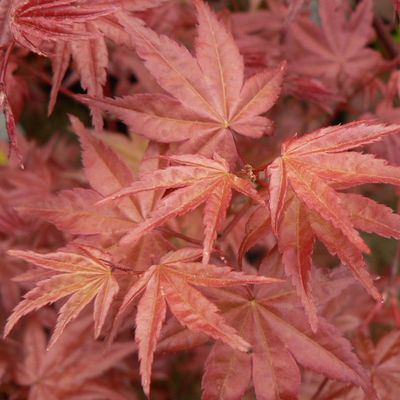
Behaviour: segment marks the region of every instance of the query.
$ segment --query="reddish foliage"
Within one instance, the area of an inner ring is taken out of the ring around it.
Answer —
[[[148,398],[259,399],[364,399],[395,400],[400,390],[399,246],[388,243],[388,238],[400,240],[400,216],[393,209],[400,184],[400,102],[399,46],[392,34],[396,24],[374,0],[327,0],[186,1],[170,0],[4,0],[0,6],[0,109],[10,144],[0,143],[0,249],[3,260],[0,271],[0,316],[5,335],[0,345],[0,397],[15,399],[137,399],[145,394]],[[32,114],[47,122],[73,112],[73,101],[81,117],[70,115],[67,124],[80,146],[55,135],[43,147],[29,142],[23,133],[37,134]],[[48,117],[43,106],[44,94],[49,96]],[[93,129],[86,127],[81,120],[92,121]],[[394,12],[399,14],[399,2],[393,1]],[[188,358],[177,358],[176,352],[184,352]],[[52,84],[48,91],[41,83]]]

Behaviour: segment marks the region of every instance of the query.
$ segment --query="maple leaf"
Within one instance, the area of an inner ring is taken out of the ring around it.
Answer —
[[[83,152],[82,156],[86,177],[93,188],[104,197],[130,186],[135,176],[130,165],[121,157],[120,152],[115,151],[106,143],[87,131],[77,118],[71,117],[71,121],[75,131],[79,137]],[[107,220],[110,214],[121,215],[125,223],[125,233],[129,233],[133,228],[132,223],[143,223],[153,211],[158,208],[160,199],[165,192],[161,189],[150,192],[144,192],[128,196],[113,206],[117,211],[110,210],[110,203],[105,207],[87,204],[85,208],[86,215],[92,215],[98,213],[98,223]],[[172,248],[160,232],[152,232],[152,235],[145,235],[133,245],[127,245],[121,252],[121,246],[119,242],[114,253],[117,257],[127,257],[130,265],[134,266],[138,270],[142,270],[159,258],[161,252]],[[142,154],[145,159],[139,164],[139,176],[151,173],[165,164],[165,160],[159,157],[165,149],[155,144],[150,144]],[[63,215],[59,212],[60,204],[54,204],[54,209],[61,220],[57,226],[62,222],[62,229],[66,229],[71,220],[76,221],[78,214],[72,213]],[[78,224],[86,231],[81,231],[82,234],[91,234],[87,229],[91,226],[82,222]],[[98,230],[96,234],[110,234],[110,228]],[[43,217],[44,213],[39,210],[34,214]],[[131,149],[128,156],[132,157],[132,150]],[[133,148],[135,143],[128,142]],[[112,142],[115,143],[117,139],[113,138]],[[108,133],[105,138],[109,137]]]
[[[275,102],[279,94],[285,66],[281,65],[276,71],[267,70],[259,73],[244,82],[244,64],[232,36],[203,2],[195,1],[198,17],[198,36],[196,42],[196,59],[191,55],[189,51],[167,37],[158,35],[150,29],[144,26],[142,21],[120,13],[119,20],[129,34],[137,52],[160,86],[171,95],[157,94],[143,94],[115,99],[96,99],[80,96],[79,100],[85,103],[108,111],[118,116],[135,132],[156,141],[168,143],[186,141],[180,148],[181,153],[199,153],[210,157],[217,147],[220,155],[231,160],[236,160],[236,149],[233,137],[234,132],[253,138],[261,137],[270,125],[270,120],[259,115],[269,110]]]
[[[48,115],[50,116],[54,109],[59,91],[66,72],[70,63],[71,55],[71,51],[69,43],[65,41],[57,41],[55,44],[52,57],[51,58],[53,74],[52,75],[52,85],[48,107]]]
[[[80,121],[75,117],[70,116],[70,119],[75,132],[79,137],[82,149],[82,155],[85,174],[92,188],[103,196],[109,195],[130,185],[134,180],[134,176],[128,165],[123,161],[119,155],[103,142],[88,132]],[[122,201],[120,209],[123,214],[132,221],[136,222],[141,220],[141,216],[137,201],[130,196]]]
[[[197,249],[184,248],[174,252],[169,253],[162,257],[159,264],[151,266],[128,291],[118,312],[112,336],[138,296],[143,293],[138,305],[136,320],[136,341],[138,346],[143,389],[147,396],[149,395],[151,370],[156,346],[166,314],[167,304],[174,315],[181,324],[196,332],[201,332],[221,341],[238,350],[246,352],[250,350],[250,345],[238,335],[234,329],[227,325],[218,313],[218,308],[191,285],[210,287],[226,287],[226,286],[277,282],[277,279],[247,275],[237,272],[226,266],[207,265],[192,261],[200,257],[201,251]]]
[[[376,391],[379,399],[395,399],[399,389],[399,382],[398,378],[399,374],[400,356],[400,333],[397,329],[383,336],[375,346],[371,339],[363,334],[358,334],[353,340],[354,345],[358,355],[363,362],[370,374],[370,380],[373,387]],[[364,393],[356,387],[337,382],[329,382],[318,395],[317,400],[333,400],[338,398],[346,400],[366,400],[368,399]]]
[[[99,18],[94,21],[100,31],[118,45],[130,47],[131,45],[130,35],[125,30],[124,26],[119,21],[117,17],[113,14],[109,14]],[[173,7],[173,4],[167,0],[114,0],[113,3],[118,3],[120,6],[119,12],[129,14],[133,12],[141,12],[141,16],[146,15],[142,12],[151,9],[159,9],[166,3],[170,3]]]
[[[42,55],[49,55],[48,51],[44,49],[42,42],[49,41],[54,43],[54,50],[51,58],[53,66],[52,89],[48,110],[49,114],[53,111],[59,89],[71,58],[75,61],[76,69],[80,76],[82,88],[91,96],[102,97],[103,93],[102,89],[106,81],[106,69],[108,65],[108,52],[101,27],[106,21],[100,17],[110,16],[121,7],[134,10],[139,10],[158,5],[142,1],[135,5],[121,0],[120,2],[78,0],[70,2],[62,0],[53,1],[45,0],[29,0],[24,2],[16,2],[10,13],[11,31],[15,40],[32,51]],[[91,109],[94,125],[98,130],[102,129],[103,124],[100,112],[94,105]],[[105,33],[109,31],[102,29]]]
[[[71,1],[59,0],[53,1],[45,0],[14,1],[9,14],[10,31],[15,41],[32,51],[41,55],[51,55],[45,45],[48,41],[53,44],[54,53],[52,57],[54,74],[52,80],[53,84],[49,106],[49,114],[52,112],[61,83],[70,61],[71,55],[76,63],[82,86],[90,95],[101,97],[103,87],[106,81],[106,68],[108,64],[108,56],[107,49],[103,35],[93,21],[99,18],[113,13],[119,9],[118,5],[108,1],[98,1],[79,0]],[[95,128],[101,129],[103,123],[100,111],[94,107],[91,108]]]
[[[86,2],[84,7],[92,7],[94,12],[97,7],[104,7],[106,12],[96,12],[79,20],[74,19],[74,23],[71,27],[71,36],[68,41],[62,39],[58,40],[54,36],[48,39],[56,42],[51,56],[53,70],[52,83],[52,88],[48,110],[48,114],[52,113],[61,84],[68,67],[72,54],[77,66],[77,71],[80,75],[82,87],[92,96],[99,97],[103,95],[102,89],[106,80],[106,68],[109,62],[107,49],[104,36],[121,45],[129,45],[129,36],[124,30],[113,14],[118,9],[120,13],[141,11],[158,6],[167,0],[141,0],[131,1],[127,0],[101,1],[99,5],[92,1]],[[92,106],[91,110],[94,117],[94,122],[97,129],[102,129],[101,116],[96,108]],[[81,37],[86,40],[75,40]]]
[[[103,97],[103,87],[106,82],[107,76],[106,70],[108,63],[108,52],[104,37],[100,35],[100,32],[94,23],[88,22],[84,24],[76,25],[75,28],[79,33],[92,33],[101,37],[88,40],[76,40],[71,42],[71,53],[76,65],[82,87],[87,91],[90,96]],[[96,107],[91,107],[91,111],[93,118],[94,127],[99,130],[103,129],[103,123],[101,113]]]
[[[105,372],[118,365],[122,359],[132,353],[132,342],[113,343],[107,350],[100,342],[95,342],[88,333],[91,328],[89,318],[76,320],[68,326],[60,339],[51,349],[47,349],[47,338],[44,330],[37,320],[33,319],[29,320],[24,331],[21,355],[22,361],[18,362],[16,370],[16,380],[19,385],[29,388],[29,399],[40,399],[59,400],[89,398],[84,396],[86,391],[92,394],[91,398],[102,399],[124,400],[126,397],[117,393],[112,394],[111,386],[107,392],[102,376]]]
[[[237,253],[239,265],[242,267],[242,263],[246,252],[258,242],[261,238],[265,237],[267,233],[271,232],[271,222],[269,212],[262,206],[256,206],[256,208],[252,210],[245,224],[244,229],[240,230],[242,234],[241,241]]]
[[[16,208],[20,215],[27,215],[36,216],[52,223],[59,229],[74,234],[87,235],[98,234],[104,232],[111,234],[121,232],[125,232],[135,227],[134,222],[129,220],[118,208],[103,207],[95,205],[104,198],[92,189],[77,189],[61,191],[58,194],[47,199],[37,206],[28,206]]]
[[[108,52],[104,36],[100,31],[97,25],[92,21],[73,25],[75,34],[87,35],[86,40],[57,41],[54,45],[54,51],[51,58],[53,71],[52,82],[52,87],[48,109],[49,116],[54,108],[61,85],[62,81],[72,58],[75,63],[76,70],[80,77],[81,87],[91,95],[98,97],[103,97],[103,87],[107,81]],[[103,129],[103,122],[101,114],[97,107],[90,107],[94,126],[98,130]]]
[[[151,212],[149,217],[132,230],[124,237],[123,242],[127,243],[136,241],[142,236],[172,218],[190,212],[205,202],[204,217],[205,232],[203,254],[203,262],[207,263],[210,257],[213,244],[225,218],[230,202],[233,190],[242,193],[258,203],[265,204],[251,183],[229,172],[229,166],[226,161],[217,155],[212,160],[199,155],[168,156],[169,160],[181,165],[171,166],[165,169],[142,174],[141,179],[133,183],[129,186],[105,198],[102,203],[137,193],[159,189],[179,188],[160,200],[158,207]]]
[[[115,12],[118,8],[110,2],[79,0],[70,1],[60,0],[27,0],[23,1],[15,1],[11,10],[9,18],[11,31],[15,40],[25,47],[36,53],[43,55],[43,51],[40,47],[41,41],[45,40],[54,41],[61,40],[65,41],[72,40],[82,40],[96,37],[96,34],[89,32],[79,32],[74,29],[74,24],[86,23],[101,16]]]
[[[159,201],[165,191],[161,190],[140,193],[127,197],[116,204],[99,205],[98,203],[106,196],[130,185],[134,180],[135,174],[131,165],[123,159],[118,147],[114,150],[107,142],[118,143],[119,137],[109,133],[100,137],[87,130],[77,118],[71,117],[72,125],[80,140],[82,149],[82,159],[86,177],[93,189],[84,189],[64,190],[55,195],[42,199],[43,194],[39,193],[39,199],[32,199],[28,204],[24,203],[22,207],[17,207],[18,215],[43,219],[55,225],[58,229],[76,235],[96,235],[96,241],[100,238],[108,239],[112,244],[107,247],[107,252],[111,253],[113,257],[135,269],[140,271],[149,266],[163,254],[172,248],[162,232],[153,232],[149,235],[145,235],[133,245],[121,246],[120,238],[135,228],[137,224],[143,222],[153,210],[157,209]],[[158,156],[164,151],[158,144],[150,144],[147,149],[141,149],[142,155],[147,159],[141,162],[139,169],[139,174],[151,173],[155,169],[162,167],[167,162]],[[129,157],[133,157],[132,151],[137,151],[133,142],[127,139],[121,143],[125,146],[122,150],[129,152]],[[97,248],[98,244],[93,243]]]
[[[204,291],[222,311],[225,319],[252,345],[253,351],[249,354],[241,353],[221,343],[216,343],[208,356],[202,382],[203,398],[208,400],[217,399],[237,400],[242,398],[251,383],[253,385],[257,399],[274,400],[298,398],[301,379],[298,364],[328,377],[361,386],[371,398],[375,398],[369,384],[367,375],[360,365],[359,361],[351,349],[350,343],[340,333],[336,328],[324,320],[320,322],[319,330],[316,334],[311,331],[301,304],[292,286],[287,281],[272,285],[259,285],[251,290],[242,288],[206,289]],[[171,330],[172,335],[164,337],[159,346],[159,351],[173,351],[185,345],[198,345],[204,338],[182,330]],[[272,251],[263,262],[260,268],[260,274],[282,279],[282,270],[278,251]]]
[[[304,20],[292,25],[293,36],[302,48],[306,50],[307,54],[294,52],[291,67],[297,72],[308,75],[321,77],[325,79],[335,87],[344,87],[349,84],[362,80],[367,74],[372,73],[382,61],[379,53],[367,47],[373,35],[372,23],[373,17],[373,0],[364,0],[360,2],[348,21],[346,19],[346,5],[329,0],[320,0],[319,5],[319,13],[321,21],[321,27],[308,20]]]
[[[41,254],[30,251],[11,250],[7,253],[55,273],[49,278],[38,282],[35,288],[24,295],[24,300],[17,305],[8,319],[4,332],[6,337],[21,317],[48,304],[70,295],[69,300],[61,307],[59,317],[49,346],[56,342],[69,322],[78,316],[85,306],[95,298],[94,306],[95,336],[99,336],[114,296],[118,291],[118,285],[109,266],[101,260],[92,255],[90,250],[82,247],[85,255],[61,252]]]
[[[278,237],[278,241],[287,274],[292,277],[293,282],[302,298],[314,330],[317,324],[316,311],[311,296],[309,284],[309,275],[311,268],[311,258],[316,237],[323,242],[331,254],[337,254],[343,263],[349,267],[355,276],[365,287],[376,300],[381,298],[369,275],[361,252],[369,252],[368,248],[362,240],[356,229],[378,234],[382,236],[400,239],[400,216],[393,214],[392,210],[371,200],[355,194],[338,193],[335,189],[344,189],[367,183],[384,183],[400,185],[400,168],[388,165],[384,160],[376,159],[372,156],[348,150],[366,144],[381,140],[384,136],[400,132],[399,125],[385,125],[369,121],[360,121],[340,126],[323,128],[300,138],[291,138],[282,145],[281,157],[277,158],[268,168],[270,183],[270,205],[272,226]]]

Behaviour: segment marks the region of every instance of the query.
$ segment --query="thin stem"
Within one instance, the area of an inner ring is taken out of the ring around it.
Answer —
[[[272,162],[272,161],[265,163],[255,168],[253,168],[253,170],[256,174],[257,173],[265,171]]]
[[[379,40],[386,52],[389,58],[393,59],[397,58],[400,54],[399,48],[388,31],[385,25],[382,20],[379,16],[375,16],[373,21],[373,25],[376,32]]]
[[[235,136],[235,133],[231,131],[232,137],[234,141],[237,153],[238,156],[242,164],[241,167],[242,167],[247,164],[248,164],[240,150],[240,146],[238,146],[237,140]]]
[[[367,331],[369,325],[382,308],[384,303],[378,302],[374,304],[374,305],[368,313],[367,315],[362,322],[359,327],[360,332]]]
[[[232,0],[232,5],[233,9],[235,12],[239,12],[240,11],[240,7],[237,0]]]
[[[4,113],[6,122],[6,126],[9,142],[8,158],[10,158],[13,150],[14,150],[19,162],[21,170],[25,168],[22,160],[22,156],[18,149],[15,118],[14,117],[12,109],[8,100],[7,93],[6,74],[9,61],[11,53],[14,47],[15,43],[13,39],[9,44],[5,52],[4,57],[2,61],[0,75],[0,110]]]
[[[190,237],[174,230],[170,228],[166,227],[159,227],[158,230],[168,235],[169,236],[171,236],[179,238],[189,243],[191,243],[197,245],[201,247],[202,246],[202,242],[201,241]]]
[[[176,231],[170,228],[166,227],[159,227],[158,230],[170,236],[176,237],[181,239],[189,243],[195,244],[196,245],[200,247],[204,246],[203,245],[202,241],[195,239]],[[225,253],[216,245],[215,244],[212,250],[212,251],[216,253],[225,260]]]
[[[4,85],[4,89],[6,89],[6,80],[5,82],[6,76],[6,72],[10,56],[15,44],[14,40],[12,40],[8,46],[5,52],[5,54],[2,62],[0,74],[0,83],[2,83]]]
[[[328,378],[324,378],[324,379],[318,387],[316,391],[313,396],[312,396],[310,400],[316,400],[328,382]]]
[[[52,85],[52,81],[50,77],[30,66],[30,65],[21,60],[18,60],[18,64],[22,67],[28,71],[33,75],[37,77],[45,83],[51,86]],[[77,101],[76,96],[76,94],[69,90],[61,86],[60,85],[59,92]]]
[[[257,177],[256,182],[258,184],[262,187],[265,188],[269,188],[269,186],[268,182],[264,180],[259,178],[260,177]]]
[[[224,229],[221,233],[220,236],[220,240],[224,241],[233,228],[234,228],[239,221],[245,214],[247,212],[251,205],[251,203],[247,203],[239,210],[233,218]]]

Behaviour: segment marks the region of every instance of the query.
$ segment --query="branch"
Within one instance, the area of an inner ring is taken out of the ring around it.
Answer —
[[[375,16],[373,21],[373,25],[375,30],[377,34],[378,39],[382,45],[390,59],[394,59],[400,56],[399,48],[388,31],[385,25],[382,20],[379,16]]]

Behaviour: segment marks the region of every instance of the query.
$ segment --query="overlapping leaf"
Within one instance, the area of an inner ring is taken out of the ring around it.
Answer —
[[[127,234],[123,240],[127,242],[134,242],[144,235],[172,218],[190,212],[205,202],[204,215],[205,234],[204,241],[203,260],[206,264],[210,257],[213,244],[225,218],[230,202],[233,189],[249,197],[257,203],[264,204],[263,200],[250,182],[229,172],[229,167],[226,161],[217,155],[213,160],[197,155],[168,156],[171,161],[181,165],[171,166],[165,169],[143,174],[140,180],[106,198],[106,201],[114,200],[137,193],[161,189],[178,188],[160,200],[158,207],[151,212],[148,218]]]
[[[195,332],[201,332],[221,341],[240,351],[245,352],[250,350],[250,345],[238,335],[235,329],[231,328],[218,313],[218,308],[192,286],[219,287],[226,287],[226,286],[276,282],[276,279],[253,276],[233,271],[228,267],[192,262],[202,254],[199,250],[187,248],[166,254],[161,260],[159,264],[151,266],[131,288],[126,295],[116,318],[115,331],[127,313],[138,296],[143,293],[138,305],[138,309],[136,317],[136,340],[138,345],[141,368],[142,383],[145,393],[149,395],[151,370],[155,349],[166,314],[167,305],[180,323]]]
[[[382,337],[375,347],[371,339],[362,334],[357,335],[355,339],[353,340],[357,353],[370,373],[370,380],[373,387],[376,391],[379,398],[383,400],[395,399],[400,387],[399,375],[400,357],[400,333],[397,329]],[[318,395],[317,400],[332,400],[340,398],[346,400],[368,400],[368,397],[359,388],[339,382],[329,382]]]
[[[296,58],[292,64],[295,71],[308,75],[320,77],[336,87],[346,87],[354,82],[358,82],[372,73],[382,61],[379,53],[367,47],[374,33],[372,28],[373,12],[373,1],[367,0],[360,2],[348,21],[346,20],[347,2],[337,2],[329,0],[320,0],[319,5],[319,13],[321,21],[320,27],[309,20],[304,20],[292,27],[294,36],[299,45],[305,49],[307,53],[299,57],[295,54]]]
[[[244,71],[243,60],[231,35],[202,1],[195,1],[198,15],[198,36],[196,42],[196,59],[192,56],[188,50],[165,36],[160,36],[146,26],[139,20],[120,13],[119,20],[129,34],[137,52],[159,84],[170,95],[152,94],[137,95],[116,99],[107,99],[79,98],[85,103],[109,111],[125,121],[133,131],[156,141],[169,143],[173,142],[186,141],[181,147],[182,154],[196,152],[210,157],[217,148],[219,153],[230,160],[236,160],[236,150],[233,138],[233,131],[252,138],[262,136],[270,126],[270,121],[261,115],[270,109],[279,95],[284,69],[283,65],[273,71],[268,70],[257,74],[244,82]]]
[[[259,285],[253,290],[244,290],[244,288],[226,289],[205,289],[222,311],[224,316],[253,347],[252,354],[243,354],[221,343],[215,344],[208,357],[202,383],[203,399],[211,400],[216,399],[237,400],[242,398],[250,386],[253,386],[257,399],[273,400],[292,399],[298,398],[301,379],[298,364],[333,379],[350,382],[363,388],[371,399],[375,398],[368,381],[368,377],[362,368],[349,343],[332,325],[322,319],[318,333],[313,333],[308,324],[302,307],[295,292],[287,282],[270,285]],[[173,332],[172,336],[166,336],[160,344],[160,349],[171,351],[185,343],[195,344],[202,340],[182,330]],[[282,271],[277,252],[272,252],[260,268],[262,273],[267,272],[269,276],[280,278]]]
[[[90,133],[76,117],[70,117],[73,127],[81,142],[83,163],[85,175],[93,190],[87,189],[80,189],[61,191],[56,196],[48,197],[41,203],[18,209],[22,213],[32,215],[45,219],[53,223],[60,229],[74,234],[89,235],[93,234],[110,233],[129,230],[134,224],[142,219],[139,204],[134,198],[128,197],[121,202],[121,207],[101,207],[94,205],[107,195],[130,185],[134,178],[129,166],[110,147]],[[103,230],[107,224],[107,231]]]
[[[46,269],[54,273],[50,278],[40,281],[34,289],[25,294],[24,298],[16,307],[7,322],[5,329],[6,336],[22,316],[67,296],[71,296],[61,308],[60,313],[50,345],[54,343],[61,335],[66,325],[72,320],[95,298],[94,307],[95,335],[99,336],[112,301],[119,288],[117,282],[112,274],[110,266],[90,253],[87,249],[85,255],[61,252],[41,254],[29,251],[10,250],[9,254]]]
[[[16,380],[19,385],[29,388],[29,399],[65,400],[70,399],[84,399],[93,398],[115,400],[127,400],[126,396],[113,390],[112,382],[105,383],[102,375],[110,369],[119,365],[123,358],[127,357],[133,350],[132,343],[126,342],[113,343],[107,350],[100,342],[95,342],[90,334],[91,326],[90,321],[86,318],[75,321],[69,325],[60,339],[51,349],[46,350],[47,340],[45,332],[38,320],[28,320],[23,337],[22,348],[20,354],[22,359],[18,361],[17,367]]]
[[[53,86],[49,106],[49,113],[53,110],[58,92],[65,73],[68,67],[71,55],[76,63],[82,86],[90,95],[102,97],[102,88],[106,81],[106,69],[108,62],[107,49],[103,35],[92,21],[113,13],[121,6],[115,2],[97,0],[93,1],[83,0],[68,1],[62,0],[51,1],[47,0],[27,0],[14,2],[9,15],[9,25],[13,39],[26,48],[39,54],[49,56],[53,51]],[[93,106],[92,111],[94,124],[98,129],[102,129],[102,120],[100,112]],[[52,43],[53,49],[49,47],[48,43]]]
[[[400,216],[393,214],[392,210],[360,195],[345,193],[339,193],[334,189],[344,189],[367,183],[384,183],[400,185],[400,168],[388,165],[384,160],[377,159],[370,155],[349,151],[353,148],[380,140],[386,135],[400,132],[400,127],[396,125],[386,125],[370,122],[361,121],[341,126],[324,128],[299,138],[292,138],[283,144],[281,156],[267,168],[270,179],[270,205],[272,225],[277,235],[286,270],[291,277],[303,300],[314,328],[317,324],[316,313],[312,300],[309,285],[309,275],[312,264],[311,260],[315,239],[318,238],[332,254],[337,254],[343,263],[349,267],[355,276],[376,299],[380,299],[380,295],[367,271],[362,252],[370,252],[358,233],[357,229],[378,234],[385,237],[400,238]]]
[[[42,54],[41,49],[37,46],[36,42],[46,40],[54,41],[59,40],[67,41],[70,40],[83,40],[95,37],[97,36],[91,32],[79,32],[74,29],[74,24],[86,23],[92,20],[114,12],[119,8],[110,2],[79,0],[70,1],[60,0],[53,1],[49,0],[27,0],[23,1],[15,1],[10,14],[10,23],[11,31],[15,39],[21,44],[32,51]]]
[[[71,33],[69,38],[52,35],[46,38],[55,42],[52,58],[53,71],[52,88],[49,105],[49,114],[53,111],[59,89],[72,57],[76,64],[81,80],[81,85],[90,95],[100,99],[103,95],[103,87],[106,81],[106,69],[108,65],[108,53],[104,37],[108,37],[119,44],[128,42],[127,35],[113,15],[117,9],[121,13],[128,11],[138,11],[154,7],[166,0],[160,0],[151,2],[147,0],[130,2],[122,0],[102,2],[89,2],[85,0],[75,13],[80,14],[91,6],[92,13],[87,18],[84,14],[80,19],[75,17],[69,27]],[[97,107],[91,107],[94,125],[98,129],[102,129],[102,119]],[[78,6],[69,2],[62,2],[68,5],[62,5],[61,10],[56,9],[56,13],[63,14],[65,7],[69,8]],[[71,17],[69,13],[67,18],[57,19],[57,23],[67,23]],[[53,4],[50,11],[57,7]]]
[[[34,215],[53,223],[58,229],[75,234],[88,235],[106,233],[111,234],[121,232],[125,232],[131,229],[135,226],[134,222],[129,220],[122,212],[115,208],[96,206],[97,202],[101,201],[103,197],[93,190],[86,189],[63,190],[56,195],[44,201],[39,205],[35,207],[19,207],[18,212],[22,215]]]
[[[114,256],[123,261],[127,261],[131,268],[141,270],[159,258],[161,252],[172,248],[167,242],[162,233],[158,232],[143,236],[134,246],[125,246],[123,251],[118,240],[125,234],[136,228],[138,223],[143,223],[153,210],[157,209],[159,200],[164,191],[158,190],[140,193],[125,198],[117,204],[97,205],[104,197],[129,186],[134,180],[134,174],[130,165],[123,160],[119,153],[84,127],[77,118],[71,117],[73,127],[81,142],[84,171],[87,179],[93,189],[85,189],[63,190],[56,195],[52,195],[23,207],[18,207],[19,214],[44,219],[56,225],[58,229],[76,235],[93,235],[111,239],[115,252],[110,248]],[[147,150],[141,149],[138,156],[142,157],[144,152],[149,159],[140,163],[139,174],[149,174],[167,162],[158,156],[163,152],[156,143],[149,146]]]

